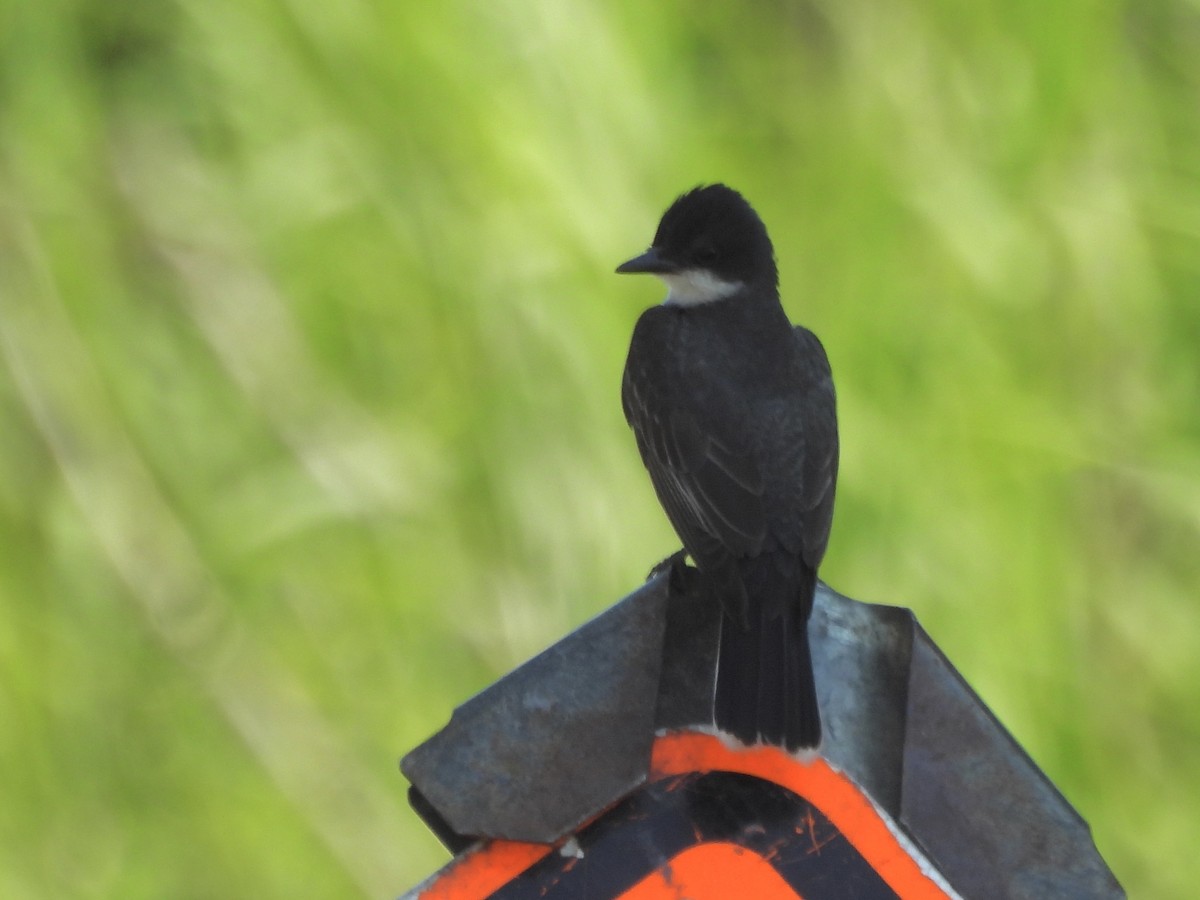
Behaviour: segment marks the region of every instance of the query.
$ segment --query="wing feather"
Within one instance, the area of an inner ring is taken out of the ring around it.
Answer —
[[[661,502],[690,554],[703,567],[704,557],[716,555],[711,544],[737,556],[757,555],[768,532],[762,478],[747,447],[737,448],[731,436],[714,437],[693,413],[678,409],[655,411],[634,385],[626,386],[626,412]]]

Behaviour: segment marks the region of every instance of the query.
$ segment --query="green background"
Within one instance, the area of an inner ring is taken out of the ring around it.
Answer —
[[[1200,416],[1200,5],[1190,2],[810,0],[804,3],[384,2],[380,0],[166,0],[10,3],[0,5],[0,897],[394,896],[443,863],[446,854],[407,807],[396,758],[442,725],[454,705],[637,586],[649,566],[676,547],[619,412],[619,375],[634,318],[663,292],[652,280],[614,277],[613,266],[646,246],[662,209],[683,188],[723,179],[755,202],[776,241],[786,308],[822,336],[836,371],[844,448],[838,510],[823,577],[854,598],[907,606],[1093,827],[1098,846],[1133,897],[1192,898],[1200,878],[1195,801],[1200,795]]]

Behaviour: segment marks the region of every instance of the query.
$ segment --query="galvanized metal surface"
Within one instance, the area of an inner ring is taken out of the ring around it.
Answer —
[[[446,727],[403,758],[402,772],[443,820],[434,829],[443,839],[446,827],[459,835],[550,843],[643,781],[653,739],[667,594],[660,584],[639,591],[586,624],[456,709]]]
[[[903,762],[903,798],[900,822],[918,839],[941,871],[964,897],[1015,900],[1084,900],[1125,897],[1123,890],[1095,848],[1087,824],[998,721],[919,626],[915,635],[909,681],[908,729]]]

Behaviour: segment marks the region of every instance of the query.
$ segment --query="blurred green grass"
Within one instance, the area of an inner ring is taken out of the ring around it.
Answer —
[[[610,278],[612,266],[647,243],[663,206],[698,181],[727,180],[757,204],[777,243],[788,310],[822,335],[836,368],[844,446],[839,506],[824,578],[855,598],[908,606],[1080,811],[1131,897],[1189,897],[1200,874],[1193,798],[1200,794],[1200,610],[1195,601],[1200,510],[1200,9],[1192,2],[937,3],[812,2],[754,6],[561,2],[408,4],[195,0],[115,3],[54,1],[0,7],[0,891],[12,898],[256,895],[394,896],[446,858],[407,807],[395,759],[442,724],[455,704],[628,591],[674,544],[620,416],[617,386],[631,324],[658,289]]]

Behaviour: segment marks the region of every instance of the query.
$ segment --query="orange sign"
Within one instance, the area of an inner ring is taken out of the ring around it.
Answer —
[[[852,782],[820,759],[804,763],[776,748],[731,749],[715,736],[676,732],[655,740],[647,782],[580,829],[564,848],[497,840],[462,855],[416,895],[421,900],[549,900],[580,897],[617,900],[723,900],[735,896],[762,900],[829,900],[851,896],[865,900],[948,900],[948,896],[901,843],[883,817]]]

